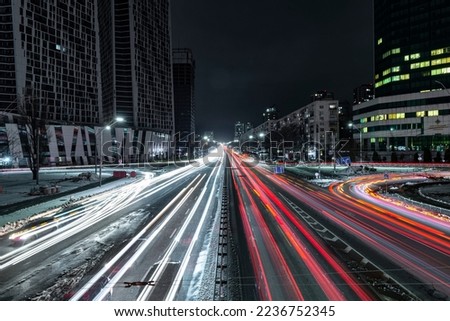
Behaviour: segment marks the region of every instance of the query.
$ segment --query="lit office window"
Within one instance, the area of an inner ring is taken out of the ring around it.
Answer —
[[[383,121],[387,119],[387,115],[386,114],[383,114],[379,115],[375,115],[371,117],[371,120],[372,122],[377,121]]]
[[[430,61],[424,61],[422,62],[414,63],[410,65],[410,68],[413,69],[422,68],[430,66]]]
[[[446,48],[442,48],[436,49],[431,51],[431,56],[434,56],[446,53],[450,53],[450,47],[444,47]]]
[[[391,82],[392,80],[392,78],[390,77],[387,78],[383,80],[383,85]]]
[[[389,114],[388,117],[388,119],[392,120],[393,119],[401,119],[405,118],[405,113],[392,113],[394,114]]]
[[[431,75],[437,75],[450,73],[450,67],[446,67],[446,68],[435,69],[431,71]]]
[[[443,48],[439,48],[441,49],[432,50],[431,52],[431,56],[433,56],[443,54],[444,50]]]
[[[444,58],[436,59],[432,60],[431,63],[432,66],[437,65],[450,63],[450,57],[446,57],[448,58]]]

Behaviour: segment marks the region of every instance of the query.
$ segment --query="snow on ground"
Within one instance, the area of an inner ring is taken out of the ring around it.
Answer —
[[[212,284],[210,281],[203,285],[202,284],[205,277],[215,273],[215,271],[206,271],[205,269],[209,266],[214,266],[214,264],[207,264],[208,261],[211,261],[211,256],[209,255],[211,252],[209,248],[209,240],[205,240],[203,247],[198,257],[195,268],[193,272],[192,277],[187,294],[187,300],[197,301],[200,300],[206,300],[208,301],[213,300],[213,290],[211,294],[211,288],[214,289],[211,285]]]
[[[196,261],[191,281],[187,290],[186,297],[181,300],[198,301],[210,301],[214,300],[216,270],[218,245],[219,241],[220,213],[221,208],[219,203],[216,212],[210,217],[214,217],[209,226],[204,227],[205,232],[200,234],[204,236],[202,246]],[[216,195],[217,201],[221,199],[221,194],[219,191]]]
[[[131,213],[91,236],[79,242],[68,248],[62,253],[49,258],[42,264],[42,268],[34,270],[21,278],[24,281],[17,284],[10,284],[4,287],[0,293],[0,298],[7,296],[9,300],[66,300],[65,294],[68,293],[77,286],[82,278],[90,273],[111,249],[118,245],[125,239],[130,238],[134,235],[137,228],[147,216],[143,210]],[[47,286],[46,290],[36,293],[35,289],[41,286],[44,279]]]
[[[48,201],[44,196],[32,196],[28,195],[29,190],[36,186],[29,176],[29,173],[1,173],[2,177],[0,182],[5,188],[0,195],[0,205],[6,205],[29,200],[36,200],[36,202],[12,213],[4,214],[0,212],[0,236],[19,228],[30,221],[41,216],[45,213],[49,211],[67,207],[77,200],[94,195],[131,182],[129,179],[123,179],[110,182],[101,186],[94,187],[69,195],[58,197]],[[90,179],[77,179],[81,171],[69,171],[71,172],[59,173],[43,172],[41,181],[43,185],[50,185],[57,184],[60,188],[62,192],[74,190],[87,185],[98,182],[98,176],[94,174],[90,176]],[[103,179],[111,176],[111,173],[105,173]]]
[[[78,286],[83,277],[89,275],[111,250],[125,239],[130,238],[136,233],[136,229],[146,217],[141,210],[128,215],[104,229],[66,249],[65,251],[46,260],[40,269],[36,269],[22,276],[20,282],[6,285],[0,292],[0,299],[5,298],[9,300],[66,300],[65,294],[69,293]],[[192,280],[189,286],[186,300],[213,300],[216,268],[218,235],[212,231],[218,231],[219,218],[212,220],[210,226],[205,227],[205,233],[201,250],[197,258]],[[36,204],[24,209],[8,215],[0,215],[0,232],[8,233],[47,211],[50,208],[58,208],[68,206],[75,200],[115,187],[118,183],[109,183],[100,188],[96,187],[83,192],[60,198],[40,204]],[[8,194],[13,197],[11,202],[17,202],[24,198],[38,197],[26,195],[26,191],[33,184],[25,174],[18,180],[27,183],[14,185],[9,182]],[[80,181],[73,181],[64,174],[65,189],[75,189],[86,182]],[[53,180],[49,175],[43,174],[43,182]],[[42,282],[45,282],[46,289],[40,292],[36,289],[42,289]],[[6,199],[8,195],[0,194],[0,198]]]
[[[327,187],[333,183],[336,182],[342,181],[343,180],[331,179],[311,179],[309,181],[319,186],[323,187]]]

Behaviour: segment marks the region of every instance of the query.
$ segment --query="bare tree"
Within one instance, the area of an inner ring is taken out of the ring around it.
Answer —
[[[48,136],[46,125],[47,116],[46,113],[47,107],[41,98],[36,98],[31,94],[20,96],[17,100],[17,106],[16,110],[19,116],[18,122],[19,138],[23,148],[24,154],[28,156],[28,164],[32,174],[32,179],[35,180],[37,185],[39,184],[39,172],[44,150]]]

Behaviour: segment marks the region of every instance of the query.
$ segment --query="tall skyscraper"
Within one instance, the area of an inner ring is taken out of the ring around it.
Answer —
[[[32,104],[38,117],[51,121],[72,124],[105,124],[118,116],[125,117],[125,126],[173,134],[174,125],[169,0],[114,0],[58,1],[28,0],[18,1],[6,0],[0,2],[0,37],[1,41],[0,56],[0,110],[17,112],[17,104],[24,100]]]
[[[276,107],[272,106],[272,107],[267,108],[263,114],[262,113],[263,119],[264,121],[269,120],[274,120],[278,118],[278,111]]]
[[[195,125],[195,62],[191,50],[184,48],[173,49],[173,75],[174,97],[175,130],[175,132],[179,136],[181,140],[194,139]]]
[[[439,153],[443,154],[449,148],[450,142],[450,60],[450,1],[394,0],[374,0],[374,59],[375,73],[374,77],[375,99],[353,106],[353,138],[362,140],[364,152],[383,151],[388,160],[394,152],[400,152],[404,161],[414,161],[414,154],[430,150],[439,159]]]
[[[360,103],[368,101],[374,98],[374,89],[372,84],[363,84],[353,90],[353,105],[360,104]]]
[[[33,110],[33,116],[56,122],[94,124],[98,123],[101,117],[98,90],[99,78],[96,30],[96,6],[94,0],[69,2],[65,1],[37,1],[25,0],[20,1],[6,0],[0,2],[0,111],[19,112],[20,106]],[[31,110],[21,110],[20,112],[29,114]]]
[[[102,84],[102,97],[103,109],[106,121],[118,116],[124,117],[128,125],[137,128],[149,129],[161,132],[173,133],[174,125],[172,75],[172,54],[170,34],[170,5],[169,0],[155,0],[151,1],[143,0],[98,0],[99,24],[99,37]]]
[[[99,136],[115,144],[115,148],[121,151],[120,156],[109,155],[122,161],[138,161],[168,154],[170,136],[174,131],[170,13],[170,0],[87,0],[83,1],[63,0],[0,0],[0,111],[14,113],[24,113],[42,121],[50,132],[47,146],[41,146],[42,158],[47,158],[49,163],[62,159],[94,163],[99,160],[95,155],[105,154],[104,149],[100,150]],[[19,132],[26,135],[27,129],[18,120],[23,118],[11,114],[1,118],[0,133],[8,132],[7,141],[2,137],[0,144],[0,154],[13,154],[10,141],[18,141],[18,145],[26,145],[26,139],[18,139]],[[120,115],[126,121],[113,131],[98,130]],[[31,157],[28,146],[19,146],[18,159]],[[84,141],[77,145],[76,141]]]
[[[396,0],[374,0],[375,70],[375,93],[377,97],[419,92],[442,88],[438,82],[450,84],[450,18],[450,1]]]
[[[334,100],[334,94],[333,92],[329,92],[326,90],[320,90],[318,91],[312,95],[311,96],[311,102],[313,102],[319,100]]]
[[[236,121],[234,127],[234,140],[237,141],[240,139],[241,135],[245,133],[246,132],[245,127],[245,123],[243,123],[239,121]]]

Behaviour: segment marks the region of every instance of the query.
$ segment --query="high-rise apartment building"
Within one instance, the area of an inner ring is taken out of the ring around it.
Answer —
[[[165,133],[173,133],[174,124],[169,0],[114,0],[59,1],[27,0],[19,1],[5,0],[0,2],[0,110],[14,112],[18,103],[24,100],[32,103],[38,117],[51,121],[72,124],[104,124],[119,116],[125,118],[126,126],[142,129],[149,129]]]
[[[362,84],[354,89],[353,92],[353,105],[359,104],[368,101],[372,100],[374,97],[374,89],[372,84]]]
[[[320,90],[318,91],[312,95],[311,96],[311,102],[318,100],[326,100],[324,99],[333,100],[334,98],[334,93],[326,90]]]
[[[264,155],[263,157],[275,155],[277,149],[291,152],[295,151],[300,152],[302,160],[316,160],[318,156],[324,157],[326,151],[330,152],[333,140],[338,141],[338,134],[339,100],[331,99],[329,95],[324,95],[319,99],[315,99],[310,103],[282,117],[273,119],[271,118],[267,119],[261,124],[250,129],[240,135],[239,140],[241,146],[250,142],[259,142],[270,141],[272,148],[272,155]],[[327,154],[327,160],[331,156]]]
[[[195,129],[195,62],[191,50],[186,48],[177,48],[173,50],[173,77],[174,99],[175,129],[175,133],[179,136],[180,140],[191,140],[195,139],[194,135]]]
[[[272,107],[267,108],[263,114],[262,113],[263,119],[264,121],[269,120],[274,120],[278,118],[278,112],[277,108],[272,106]]]
[[[245,124],[239,121],[236,121],[234,127],[234,140],[237,141],[239,140],[242,134],[246,132],[245,129]]]
[[[170,137],[174,130],[170,4],[170,0],[87,0],[83,1],[65,0],[0,0],[0,112],[13,113],[0,118],[0,156],[16,154],[15,158],[21,160],[33,156],[27,151],[26,128],[20,122],[17,114],[23,113],[42,120],[50,134],[46,146],[41,146],[42,162],[57,163],[59,159],[73,163],[98,163],[98,156],[110,153],[111,149],[100,149],[99,140],[113,142],[119,156],[108,155],[118,161],[139,161],[169,155]],[[104,126],[119,116],[123,117],[126,121],[113,131],[103,131]],[[17,141],[19,153],[13,152],[12,141]],[[84,142],[75,145],[75,140]]]
[[[0,7],[0,110],[11,112],[31,113],[33,108],[33,116],[56,122],[92,124],[99,123],[101,107],[98,94],[99,84],[96,24],[96,6],[94,0],[78,1],[58,1],[2,0]]]
[[[118,116],[124,117],[128,125],[137,128],[144,128],[167,133],[173,133],[174,127],[172,73],[172,53],[170,35],[170,15],[169,0],[156,0],[152,1],[142,0],[98,0],[99,24],[99,39],[102,85],[101,83],[103,109],[106,121]]]

